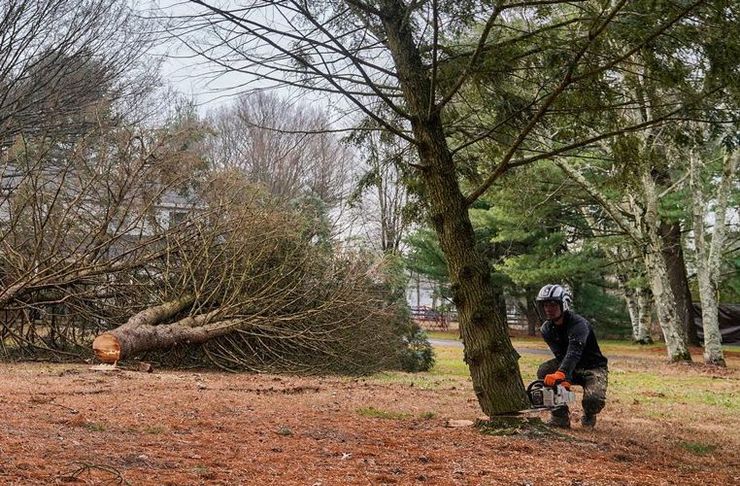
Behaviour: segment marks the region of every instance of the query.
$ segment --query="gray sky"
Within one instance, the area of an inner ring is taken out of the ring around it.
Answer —
[[[278,88],[270,87],[268,83],[248,74],[231,72],[226,73],[221,69],[196,56],[183,44],[176,40],[162,41],[152,54],[156,57],[163,58],[162,77],[178,91],[195,101],[200,108],[201,114],[230,103],[233,98],[249,89],[270,89],[279,93],[281,97],[312,106],[318,105],[331,112],[332,103],[325,96],[303,91],[299,92],[283,87]],[[145,9],[159,17],[166,15],[188,15],[194,13],[194,6],[186,0],[153,0]],[[337,124],[346,126],[346,122],[339,116],[334,117]]]

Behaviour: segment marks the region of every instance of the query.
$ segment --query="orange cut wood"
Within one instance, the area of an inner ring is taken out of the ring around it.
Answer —
[[[93,343],[93,349],[97,358],[105,363],[114,363],[119,360],[121,348],[118,338],[111,334],[106,333],[96,337]]]

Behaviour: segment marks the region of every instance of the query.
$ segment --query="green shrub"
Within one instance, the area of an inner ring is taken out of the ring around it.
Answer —
[[[399,352],[399,359],[402,371],[410,372],[422,372],[429,371],[433,366],[435,361],[433,349],[426,332],[418,326],[414,325],[406,336],[403,337],[404,345]]]

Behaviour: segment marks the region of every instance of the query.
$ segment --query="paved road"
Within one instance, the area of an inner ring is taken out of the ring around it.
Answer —
[[[545,356],[553,357],[552,353],[546,349],[527,348],[515,347],[516,351],[521,355],[525,354]],[[445,346],[450,347],[463,348],[462,342],[458,340],[442,339],[428,339],[433,346]],[[611,360],[616,359],[638,362],[653,359],[659,359],[658,357],[644,356],[614,355],[611,354],[606,357]]]
[[[458,340],[438,339],[429,339],[430,343],[434,346],[445,346],[450,347],[463,348],[462,342]],[[552,354],[549,350],[543,349],[521,348],[515,348],[519,354],[528,354],[546,356],[552,356]]]

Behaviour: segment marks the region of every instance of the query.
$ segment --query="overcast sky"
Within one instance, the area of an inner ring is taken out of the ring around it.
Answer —
[[[267,83],[243,73],[225,73],[201,58],[194,56],[185,45],[174,40],[164,41],[153,51],[153,56],[164,60],[161,77],[178,91],[195,101],[203,114],[211,110],[230,103],[232,99],[250,88],[268,88]],[[186,0],[153,0],[153,2],[140,7],[148,13],[160,17],[171,15],[188,15],[194,13],[194,5]],[[284,88],[273,88],[281,97],[294,100],[298,103],[320,105],[326,110],[330,109],[331,104],[324,96],[305,92],[298,92]],[[335,114],[334,119],[336,125],[345,125],[349,122]],[[163,39],[168,35],[162,32]]]

